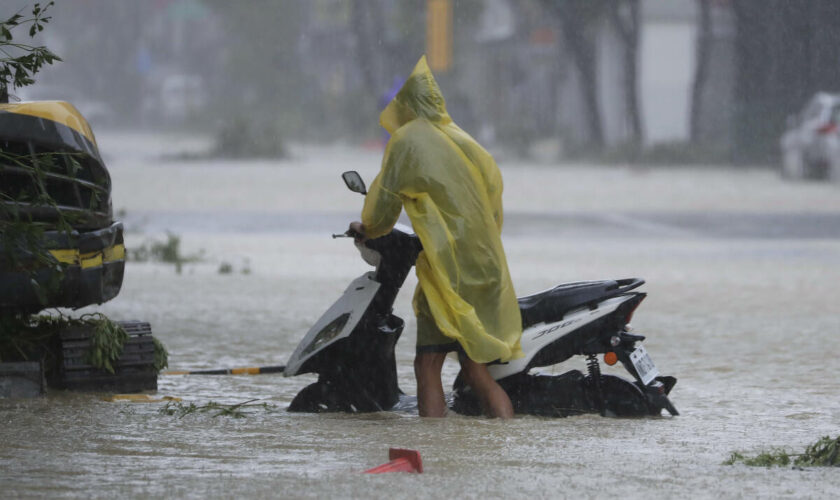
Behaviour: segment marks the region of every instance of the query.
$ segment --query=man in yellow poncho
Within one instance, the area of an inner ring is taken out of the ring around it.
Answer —
[[[419,283],[413,300],[417,320],[417,352],[415,361],[420,416],[445,416],[446,410],[441,379],[441,369],[447,352],[458,351],[463,375],[489,415],[504,418],[513,416],[512,405],[507,395],[488,373],[486,363],[520,357],[521,318],[500,238],[502,223],[502,178],[492,156],[451,120],[436,82],[423,56],[399,92],[380,115],[380,124],[392,135],[385,152],[382,166],[366,197],[361,222],[350,226],[366,238],[376,238],[388,233],[397,221],[403,206],[423,246],[415,266]]]

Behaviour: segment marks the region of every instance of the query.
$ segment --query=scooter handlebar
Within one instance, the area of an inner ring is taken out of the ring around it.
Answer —
[[[346,232],[337,234],[332,234],[332,239],[338,238],[342,238],[346,237],[354,239],[362,235],[360,235],[355,231],[348,229]]]

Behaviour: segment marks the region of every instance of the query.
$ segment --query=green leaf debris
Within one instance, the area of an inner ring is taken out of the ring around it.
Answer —
[[[171,263],[175,264],[176,273],[181,274],[183,264],[199,262],[202,260],[202,256],[203,250],[197,254],[189,255],[184,255],[180,249],[181,240],[180,236],[167,232],[166,235],[166,241],[152,240],[148,240],[142,245],[134,249],[128,250],[128,260],[135,262],[158,262]]]
[[[256,412],[253,410],[262,410],[266,412],[272,412],[277,410],[277,406],[266,403],[256,403],[257,399],[253,399],[244,402],[230,405],[219,403],[212,401],[202,405],[198,405],[194,403],[185,404],[181,402],[169,402],[162,408],[158,412],[164,415],[175,416],[182,418],[188,415],[199,413],[213,413],[212,417],[225,416],[236,418],[243,418]]]
[[[792,465],[796,467],[827,466],[840,467],[840,436],[833,438],[826,436],[806,447],[805,452],[800,454],[791,454],[781,449],[777,449],[763,452],[753,457],[746,456],[739,452],[733,452],[727,460],[722,463],[726,465],[732,465],[739,462],[749,466],[762,466],[767,467]]]

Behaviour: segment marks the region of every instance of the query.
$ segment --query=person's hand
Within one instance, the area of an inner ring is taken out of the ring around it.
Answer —
[[[358,221],[350,222],[348,233],[358,242],[363,242],[367,239],[364,232],[364,227],[362,223]]]

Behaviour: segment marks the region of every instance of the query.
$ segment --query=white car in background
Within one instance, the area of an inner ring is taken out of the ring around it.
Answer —
[[[821,92],[815,95],[798,115],[793,115],[788,118],[788,129],[783,135],[780,142],[782,159],[781,172],[784,177],[795,179],[828,179],[840,181],[840,94],[832,94]]]

